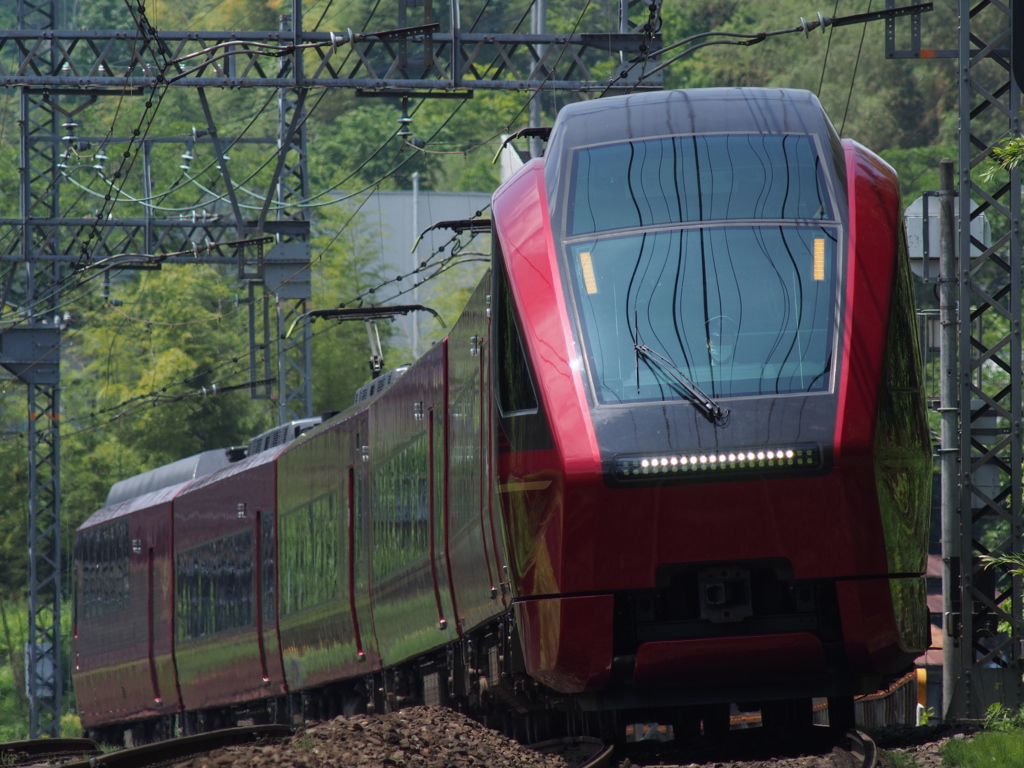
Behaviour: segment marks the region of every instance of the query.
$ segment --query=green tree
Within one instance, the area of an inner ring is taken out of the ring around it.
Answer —
[[[701,49],[667,70],[667,87],[758,86],[801,88],[815,91],[843,136],[853,137],[877,151],[893,147],[914,147],[952,140],[956,126],[956,69],[949,60],[901,61],[885,59],[882,22],[872,22],[866,26],[854,25],[812,32],[806,40],[802,34],[781,35],[750,47],[718,46]],[[810,16],[806,3],[790,0],[767,4],[746,0],[718,0],[690,7],[679,0],[669,0],[665,7],[665,42],[673,42],[692,34],[711,30],[750,33],[795,27],[801,16]],[[924,47],[955,48],[955,9],[941,7],[923,17]],[[856,0],[836,5],[836,15],[843,16],[868,11],[869,0]]]
[[[113,289],[113,301],[97,310],[71,343],[64,371],[66,434],[63,453],[66,521],[76,524],[101,505],[111,482],[204,450],[240,444],[272,422],[269,404],[250,400],[246,389],[204,396],[214,385],[223,388],[248,381],[245,304],[238,303],[233,280],[214,268],[200,265],[172,267],[144,274]]]
[[[312,283],[314,306],[321,309],[353,304],[353,300],[381,283],[381,274],[375,269],[372,245],[354,205],[339,203],[318,210],[312,243],[314,255]],[[365,324],[361,321],[342,322],[326,320],[313,324],[313,398],[315,412],[341,411],[352,404],[355,390],[371,378],[369,367],[370,348]],[[382,343],[386,344],[392,333],[390,322],[382,321],[377,324]],[[394,363],[390,350],[385,350],[385,360]],[[373,294],[368,294],[365,304],[373,304]]]

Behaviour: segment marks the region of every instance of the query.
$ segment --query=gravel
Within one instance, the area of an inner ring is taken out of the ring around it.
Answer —
[[[785,745],[771,747],[746,745],[744,737],[752,734],[734,730],[732,737],[718,743],[711,754],[680,759],[678,752],[673,758],[671,741],[661,755],[653,752],[648,756],[634,755],[631,760],[620,760],[617,768],[630,768],[637,766],[668,768],[860,768],[859,762],[841,749],[824,746],[820,750],[782,756],[776,753],[785,751]],[[870,734],[879,750],[879,767],[890,768],[893,764],[887,757],[893,753],[903,753],[906,757],[900,765],[914,765],[918,768],[940,768],[942,764],[942,747],[951,738],[971,738],[978,728],[968,725],[950,726],[940,724],[932,726],[893,726]]]
[[[893,726],[873,734],[882,756],[882,761],[885,766],[891,765],[891,760],[886,760],[887,753],[901,753],[916,762],[917,768],[939,768],[942,764],[942,749],[946,742],[952,738],[970,738],[979,731],[977,727],[969,725],[954,725],[939,724],[918,727],[904,726]],[[904,764],[916,764],[905,759]]]
[[[492,768],[569,768],[562,757],[538,753],[523,746],[453,710],[436,707],[415,707],[384,715],[344,717],[304,728],[288,739],[277,742],[228,747],[175,764],[175,768],[389,768],[469,768],[477,765]],[[860,768],[847,752],[826,745],[816,753],[780,755],[749,754],[740,759],[744,740],[742,732],[734,732],[736,738],[730,738],[709,753],[682,758],[667,743],[664,748],[618,758],[613,765],[624,768],[642,765],[678,766],[682,768]],[[880,751],[879,766],[892,766],[886,756],[898,752],[915,761],[918,768],[939,768],[942,764],[941,748],[949,738],[970,738],[977,729],[972,727],[939,725],[918,727],[894,726],[872,734]]]
[[[436,707],[414,707],[397,712],[378,716],[341,717],[300,730],[290,739],[271,744],[228,747],[176,764],[174,768],[232,768],[243,766],[255,768],[371,768],[398,766],[413,768],[468,768],[472,766],[486,766],[490,768],[568,768],[562,758],[532,751],[452,710]]]

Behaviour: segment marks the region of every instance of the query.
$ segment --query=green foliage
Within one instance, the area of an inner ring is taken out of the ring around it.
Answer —
[[[900,177],[903,206],[906,207],[925,192],[939,189],[939,161],[945,158],[957,159],[957,149],[954,145],[940,144],[938,145],[907,148],[890,148],[880,152],[881,156],[895,168]]]
[[[312,187],[319,189],[341,185],[346,189],[356,189],[372,184],[378,184],[380,189],[407,189],[411,187],[411,174],[418,171],[426,177],[426,156],[407,147],[404,141],[393,136],[398,127],[395,121],[400,113],[392,106],[374,101],[358,105],[337,116],[331,123],[315,127],[311,139],[317,150],[319,162],[310,165],[310,179]]]
[[[123,0],[75,0],[71,5],[67,15],[76,29],[89,30],[128,29],[134,26],[131,16],[128,12]]]
[[[906,750],[881,750],[880,753],[882,760],[881,764],[894,768],[919,768],[919,764],[915,756]]]
[[[1024,575],[1024,554],[1016,553],[1004,553],[996,555],[982,554],[979,558],[986,568],[997,567],[1004,570],[1011,575]]]
[[[27,533],[25,525],[25,503],[18,505],[19,501],[27,499],[28,483],[27,442],[23,439],[7,439],[0,441],[0,487],[7,502],[6,509],[13,513],[0,515],[0,550],[4,553],[0,560],[0,595],[23,591],[28,580],[27,557]],[[25,407],[24,397],[16,399],[16,404]]]
[[[287,12],[290,5],[286,0],[283,8],[281,0],[221,0],[215,3],[204,0],[147,0],[144,4],[148,20],[158,30],[200,29],[215,30],[278,30],[280,13]],[[99,30],[134,28],[134,23],[123,0],[64,0],[67,6],[66,17],[72,21],[74,28]]]
[[[317,308],[335,307],[347,303],[367,289],[379,284],[381,276],[373,261],[373,252],[369,238],[360,225],[355,206],[339,204],[320,209],[313,235],[313,250],[316,255],[313,266],[312,289]],[[313,390],[314,412],[340,411],[352,404],[355,390],[370,378],[367,330],[363,322],[340,322],[325,320],[313,326]],[[378,331],[385,345],[392,332],[390,323],[378,323]]]
[[[1019,168],[1024,164],[1024,136],[1010,136],[997,143],[992,152],[982,177],[987,182],[992,182],[1002,175],[999,171],[1008,171]]]
[[[960,768],[978,768],[1024,766],[1024,733],[1018,730],[1010,732],[990,732],[982,733],[970,740],[955,737],[946,742],[943,748],[943,764]]]
[[[498,166],[491,162],[500,144],[500,134],[510,125],[523,128],[526,124],[525,95],[515,93],[479,93],[473,98],[462,101],[438,99],[410,105],[411,127],[414,136],[429,141],[427,148],[418,150],[396,136],[401,109],[398,99],[356,99],[340,96],[324,100],[317,109],[318,118],[309,126],[310,142],[316,149],[318,162],[310,165],[311,186],[315,189],[339,187],[344,190],[357,190],[368,187],[389,190],[411,188],[413,172],[420,172],[422,188],[450,191],[492,191],[499,184]]]
[[[129,447],[146,462],[157,465],[212,448],[239,443],[267,423],[261,407],[249,400],[246,392],[231,392],[215,397],[198,397],[203,387],[224,387],[248,379],[245,306],[236,300],[235,282],[211,267],[198,265],[188,269],[175,268],[144,274],[114,292],[121,304],[95,316],[69,354],[71,371],[64,374],[73,417],[89,410],[117,409],[125,402],[156,393],[160,407],[130,406],[132,417],[97,425],[97,435],[80,438],[93,448],[111,439]],[[116,446],[109,446],[103,455],[113,461],[124,461]]]
[[[983,724],[986,731],[1005,733],[1016,732],[1024,727],[1024,706],[1016,711],[1006,707],[999,703],[994,703],[987,708]]]
[[[806,39],[800,34],[778,36],[751,47],[717,46],[701,49],[668,69],[667,87],[756,86],[803,88],[817,93],[843,136],[853,137],[876,151],[894,147],[916,147],[953,139],[956,124],[947,119],[956,112],[955,68],[951,62],[918,62],[887,60],[884,55],[884,39],[879,22],[868,26],[853,25],[810,34]],[[673,42],[694,33],[713,30],[748,33],[790,28],[809,15],[807,4],[801,0],[761,3],[750,0],[714,0],[694,6],[681,0],[669,0],[665,6],[665,42]],[[956,29],[955,9],[940,7],[922,20],[925,47],[956,47],[948,29]],[[869,0],[858,0],[838,5],[838,16],[868,11]]]
[[[24,695],[25,687],[24,645],[27,638],[27,605],[22,601],[0,598],[0,742],[28,739],[28,705]]]

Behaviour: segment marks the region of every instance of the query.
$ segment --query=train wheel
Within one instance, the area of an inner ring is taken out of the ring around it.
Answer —
[[[842,732],[855,727],[856,723],[854,700],[853,696],[828,697],[828,706],[829,726],[833,731]]]
[[[718,704],[708,705],[701,707],[702,730],[705,736],[716,736],[727,734],[730,729],[730,706],[727,702]]]
[[[791,731],[809,729],[813,726],[813,715],[812,698],[799,698],[764,702],[761,709],[763,727],[779,731],[786,730]]]
[[[181,725],[181,731],[183,736],[189,736],[198,734],[202,732],[202,725],[200,719],[199,713],[195,711],[188,711],[182,714]]]
[[[360,685],[344,688],[341,695],[342,699],[341,712],[344,716],[349,717],[361,714],[365,714],[367,711],[368,698]]]

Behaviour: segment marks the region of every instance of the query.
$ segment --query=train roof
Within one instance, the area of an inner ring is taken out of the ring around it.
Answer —
[[[560,169],[564,156],[577,147],[663,136],[714,133],[797,133],[818,135],[836,147],[839,137],[816,96],[807,90],[744,87],[688,89],[641,93],[586,101],[567,105],[561,109],[555,122],[545,155],[545,164],[548,169]]]
[[[561,109],[552,131],[548,155],[557,143],[582,146],[647,137],[727,132],[758,133],[820,133],[832,127],[817,97],[809,91],[773,88],[706,88],[673,90],[626,95],[569,104]]]
[[[381,393],[388,388],[410,368],[410,365],[403,365],[390,370],[373,379],[366,384],[358,388],[355,394],[353,405],[365,401]]]
[[[569,104],[561,109],[553,127],[544,158],[544,173],[552,219],[557,232],[566,204],[563,194],[568,187],[574,150],[585,147],[664,137],[709,134],[800,134],[816,136],[826,172],[835,180],[834,192],[842,197],[846,186],[845,158],[839,136],[816,96],[807,90],[744,87],[687,89],[632,94]]]
[[[248,446],[248,455],[252,456],[275,447],[282,446],[295,439],[303,433],[323,422],[323,417],[318,416],[299,420],[295,420],[266,431],[251,439]]]
[[[188,485],[185,494],[190,494],[209,485],[248,471],[265,464],[271,463],[276,459],[284,445],[293,441],[289,440],[284,443],[280,443],[277,450],[264,449],[213,473],[197,479]],[[313,427],[320,423],[319,417]]]
[[[158,489],[106,505],[94,513],[79,526],[79,531],[99,525],[115,519],[127,516],[138,511],[152,508],[171,501],[187,485],[187,481],[168,485]]]
[[[164,488],[177,485],[214,472],[231,464],[236,450],[229,448],[222,448],[199,453],[126,479],[113,484],[104,503],[105,507]]]

